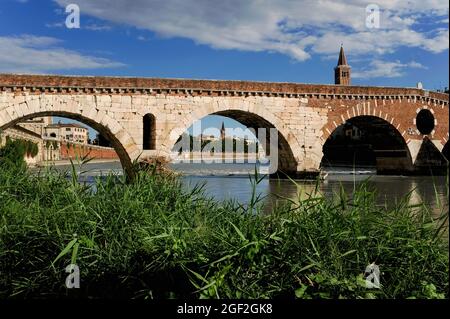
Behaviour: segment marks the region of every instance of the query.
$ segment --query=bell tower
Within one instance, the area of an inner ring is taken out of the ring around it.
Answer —
[[[338,85],[350,85],[351,83],[351,67],[347,64],[347,60],[344,51],[342,44],[341,46],[339,56],[338,63],[334,70],[335,72],[335,84]]]
[[[222,122],[222,126],[220,131],[221,139],[222,140],[224,140],[226,135],[225,134],[225,129],[224,122]]]

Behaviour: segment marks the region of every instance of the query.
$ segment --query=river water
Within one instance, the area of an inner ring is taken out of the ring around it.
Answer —
[[[370,188],[377,192],[377,204],[392,207],[408,193],[412,193],[410,200],[411,204],[425,203],[432,208],[433,212],[437,217],[442,211],[448,211],[448,187],[447,178],[443,176],[390,176],[374,175],[375,171],[370,169],[350,170],[333,169],[328,171],[328,176],[319,183],[319,191],[326,196],[331,196],[342,188],[351,196],[353,192],[362,182],[367,181]],[[184,187],[188,189],[199,184],[203,185],[206,194],[218,200],[225,200],[232,199],[244,204],[248,203],[252,195],[252,184],[249,176],[254,176],[255,164],[225,164],[175,163],[170,166],[177,171],[182,172],[182,179]],[[256,193],[263,197],[266,204],[269,208],[286,198],[294,199],[305,198],[315,190],[316,181],[297,180],[295,181],[264,178],[256,187]],[[80,179],[89,182],[94,180],[93,176],[105,175],[111,173],[122,174],[120,162],[109,162],[107,163],[89,163],[81,169],[86,172]],[[67,170],[69,166],[62,165],[56,166],[58,170]],[[267,172],[267,167],[262,166],[257,169],[262,173]]]

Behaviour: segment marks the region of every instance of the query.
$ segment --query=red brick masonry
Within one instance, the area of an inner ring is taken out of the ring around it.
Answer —
[[[68,149],[66,143],[62,143],[60,150],[61,152],[61,159],[65,160],[70,158],[74,159],[76,158],[80,158],[86,155],[90,158],[99,159],[119,159],[117,154],[114,149],[110,148],[100,147],[92,145],[69,144],[71,145]]]
[[[9,88],[19,90],[25,88],[51,92],[54,88],[58,91],[74,90],[109,89],[122,89],[127,92],[135,90],[148,89],[157,89],[168,90],[172,93],[177,94],[177,89],[190,90],[195,90],[194,94],[211,93],[201,91],[218,91],[215,95],[221,91],[231,91],[237,94],[245,92],[266,93],[304,94],[311,93],[330,95],[347,95],[400,96],[421,96],[448,102],[448,94],[427,91],[414,88],[381,87],[365,86],[348,86],[313,84],[238,81],[210,80],[175,79],[145,78],[81,76],[28,75],[0,74],[0,89]]]

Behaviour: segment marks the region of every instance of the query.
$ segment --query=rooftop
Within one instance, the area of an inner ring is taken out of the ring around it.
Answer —
[[[88,130],[87,129],[87,128],[81,125],[74,123],[53,123],[55,124],[50,124],[45,127],[48,128],[60,128],[67,127],[80,128]]]

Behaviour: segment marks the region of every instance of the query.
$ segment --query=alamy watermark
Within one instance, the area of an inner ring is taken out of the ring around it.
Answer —
[[[79,267],[75,264],[69,264],[65,269],[66,273],[70,273],[69,274],[66,278],[65,282],[66,288],[71,289],[76,288],[80,288],[80,272]]]
[[[380,287],[380,271],[379,266],[374,263],[368,265],[365,270],[365,277],[366,287],[369,288],[374,288],[379,289]]]
[[[370,29],[379,29],[380,27],[380,9],[378,5],[374,4],[369,4],[366,8],[366,27]]]
[[[68,6],[67,4],[65,11],[68,15],[66,18],[65,23],[66,27],[70,29],[79,29],[80,27],[80,9],[78,5],[76,4],[69,4]]]
[[[241,128],[227,128],[227,134],[225,138],[218,138],[221,132],[216,128],[209,128],[202,130],[201,121],[196,121],[192,126],[192,135],[184,132],[172,148],[171,159],[181,162],[210,164],[213,163],[258,163],[264,165],[269,164],[268,169],[268,174],[276,173],[278,166],[278,146],[279,142],[278,138],[279,134],[277,129],[273,128],[249,128],[245,130]],[[173,132],[172,139],[176,138],[177,133]]]

